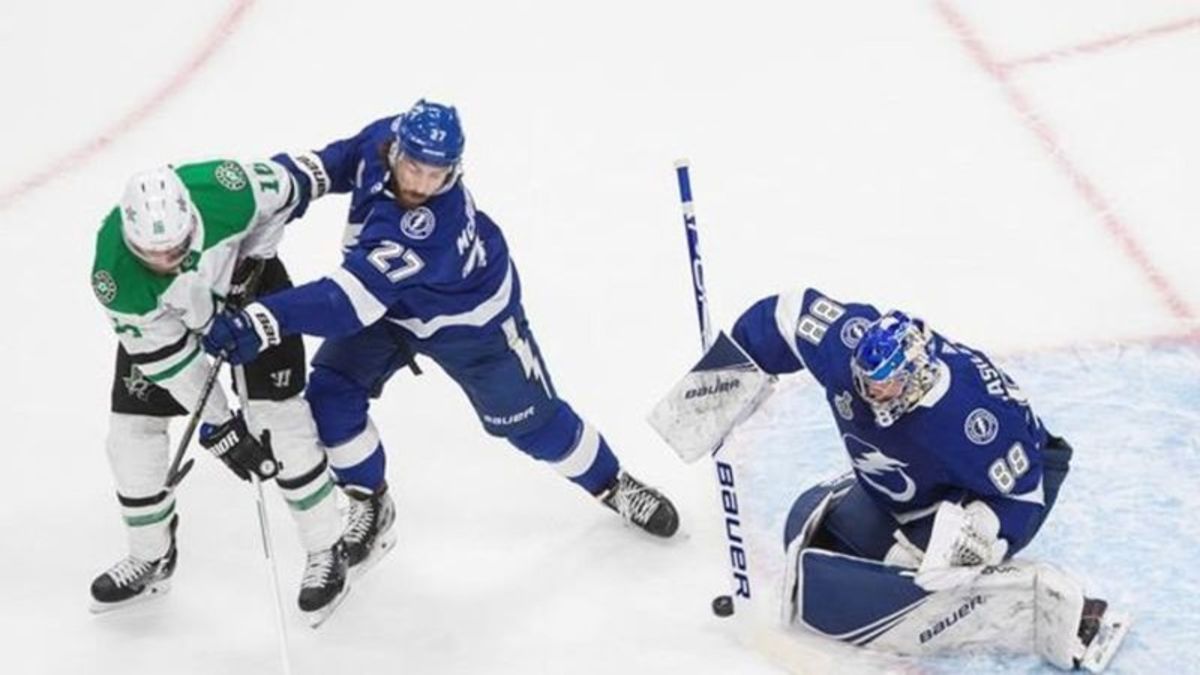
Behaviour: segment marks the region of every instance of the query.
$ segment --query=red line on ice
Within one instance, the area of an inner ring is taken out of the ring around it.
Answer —
[[[95,156],[148,118],[184,88],[237,29],[254,0],[234,0],[220,19],[207,35],[199,48],[186,63],[145,100],[114,123],[89,140],[57,158],[15,185],[4,188],[0,195],[0,211],[10,207],[14,202],[59,177],[68,173]]]
[[[1013,83],[1010,70],[993,56],[966,19],[945,0],[936,0],[935,5],[941,15],[979,66],[997,81],[1009,103],[1027,128],[1038,140],[1050,158],[1068,177],[1079,194],[1096,214],[1107,232],[1114,238],[1124,253],[1138,268],[1174,317],[1189,322],[1196,318],[1193,310],[1153,261],[1134,236],[1130,228],[1116,213],[1110,202],[1091,179],[1067,156],[1057,134],[1038,113],[1028,97]]]
[[[1070,47],[1057,49],[1035,55],[1013,59],[1001,64],[1006,70],[1014,70],[1025,66],[1049,63],[1075,56],[1098,53],[1114,48],[1121,48],[1139,42],[1200,27],[1200,17],[1190,17],[1143,29],[1111,36]]]

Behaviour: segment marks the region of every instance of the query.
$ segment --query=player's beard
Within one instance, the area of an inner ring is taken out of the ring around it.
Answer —
[[[421,205],[429,199],[431,195],[409,190],[397,190],[397,199],[402,206],[409,209],[417,207]]]

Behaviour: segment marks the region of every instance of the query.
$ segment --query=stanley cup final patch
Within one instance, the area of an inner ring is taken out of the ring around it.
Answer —
[[[400,228],[403,234],[414,240],[424,240],[432,234],[436,225],[436,219],[434,213],[427,207],[421,206],[405,212],[400,221]]]

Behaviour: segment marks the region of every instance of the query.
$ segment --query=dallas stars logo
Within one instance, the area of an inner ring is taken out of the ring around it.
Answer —
[[[130,372],[130,376],[121,378],[130,396],[144,402],[148,400],[152,383],[142,375],[141,371],[137,368],[133,367]]]
[[[111,303],[115,298],[117,293],[117,284],[110,274],[104,270],[100,270],[95,273],[92,278],[92,284],[94,292],[97,297],[102,304],[107,305]]]
[[[222,186],[231,191],[239,191],[243,189],[247,186],[247,180],[243,171],[240,166],[233,162],[224,162],[218,165],[214,171],[214,177]]]

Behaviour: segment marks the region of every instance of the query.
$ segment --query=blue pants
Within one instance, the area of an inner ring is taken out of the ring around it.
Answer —
[[[856,481],[849,491],[830,507],[818,532],[811,542],[812,546],[881,562],[894,542],[893,532],[899,528],[911,542],[923,549],[927,546],[934,519],[930,516],[899,526],[892,515],[876,504]],[[1052,436],[1043,451],[1043,482],[1044,510],[1029,526],[1030,530],[1022,541],[1029,542],[1040,528],[1055,503],[1059,490],[1069,471],[1072,449],[1062,438]],[[811,490],[801,495],[793,504],[785,526],[784,543],[785,547],[798,535],[812,507],[812,498],[806,498]],[[1008,552],[1008,556],[1015,554],[1021,547],[1013,547]]]
[[[545,462],[592,494],[599,494],[614,480],[620,465],[603,437],[576,414],[566,402],[558,398],[520,305],[481,328],[459,327],[445,329],[424,340],[418,340],[398,325],[382,320],[353,335],[326,340],[316,354],[306,396],[312,408],[322,443],[328,448],[330,463],[341,482],[376,489],[384,481],[385,457],[379,436],[368,414],[370,404],[396,372],[412,361],[413,353],[427,356],[439,365],[465,392],[487,433],[504,438],[526,454]]]

